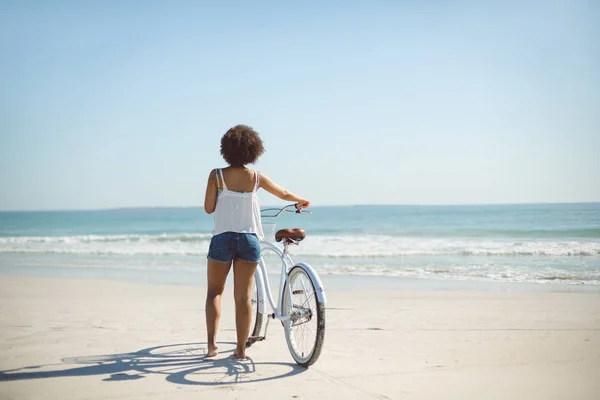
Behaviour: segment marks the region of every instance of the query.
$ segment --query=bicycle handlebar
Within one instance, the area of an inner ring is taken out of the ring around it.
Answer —
[[[298,209],[296,207],[296,203],[294,203],[285,206],[281,208],[274,208],[262,209],[261,211],[261,217],[269,218],[273,218],[277,217],[285,211],[286,212],[301,213],[306,213],[311,214],[311,212]],[[278,211],[273,215],[262,215],[264,211]],[[290,210],[291,206],[292,207],[296,208],[295,210]]]

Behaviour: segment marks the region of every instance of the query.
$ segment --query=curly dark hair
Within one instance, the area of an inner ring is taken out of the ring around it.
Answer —
[[[247,164],[254,164],[265,151],[261,140],[258,133],[251,127],[244,125],[236,125],[228,130],[223,136],[221,140],[221,145],[220,152],[226,162],[232,166],[243,166]]]

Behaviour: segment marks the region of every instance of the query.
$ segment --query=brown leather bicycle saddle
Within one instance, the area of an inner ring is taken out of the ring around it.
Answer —
[[[306,235],[305,231],[300,228],[293,229],[282,229],[277,231],[275,235],[275,241],[280,242],[285,239],[292,240],[298,242],[304,239]]]

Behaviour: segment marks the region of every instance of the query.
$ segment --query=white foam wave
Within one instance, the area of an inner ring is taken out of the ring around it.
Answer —
[[[477,239],[397,237],[378,235],[365,235],[361,236],[309,236],[299,246],[292,249],[297,256],[310,256],[328,258],[387,258],[411,256],[540,256],[562,257],[583,256],[600,256],[600,240],[561,241],[549,240],[523,241]],[[0,253],[42,253],[92,255],[157,255],[206,256],[211,234],[179,234],[175,235],[97,235],[50,237],[0,237]]]
[[[132,234],[128,235],[88,235],[66,236],[29,236],[7,237],[0,237],[0,246],[4,244],[22,244],[45,243],[100,243],[123,242],[129,243],[138,242],[191,242],[209,240],[213,234],[203,233],[187,233],[181,234],[139,235]]]
[[[581,284],[600,286],[600,269],[547,268],[518,268],[514,266],[484,265],[470,265],[420,266],[416,265],[406,266],[398,266],[378,264],[361,264],[351,265],[326,264],[320,266],[319,270],[323,275],[400,277],[409,278],[490,281],[524,283],[539,283],[546,284],[550,283]]]
[[[193,234],[171,235],[96,235],[49,237],[10,237],[0,238],[0,253],[36,253],[88,255],[156,255],[206,255],[211,236],[210,234]]]
[[[442,255],[466,256],[600,256],[600,241],[587,240],[583,241],[523,241],[463,239],[398,237],[370,235],[363,236],[342,236],[334,237],[330,236],[312,237],[306,239],[306,245],[302,244],[297,251],[299,254],[335,258],[364,258],[393,257],[429,255],[435,256]]]

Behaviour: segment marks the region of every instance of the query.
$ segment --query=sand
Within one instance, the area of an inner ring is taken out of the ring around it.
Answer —
[[[308,369],[296,366],[286,346],[281,325],[277,321],[270,324],[267,339],[248,349],[249,360],[239,362],[229,358],[234,348],[235,333],[231,286],[227,288],[219,337],[221,353],[216,359],[205,359],[204,287],[153,285],[88,279],[27,277],[0,275],[0,399],[431,399],[600,399],[600,293],[555,292],[539,291],[534,292],[371,289],[343,288],[328,290],[327,326],[324,350],[316,364]]]

